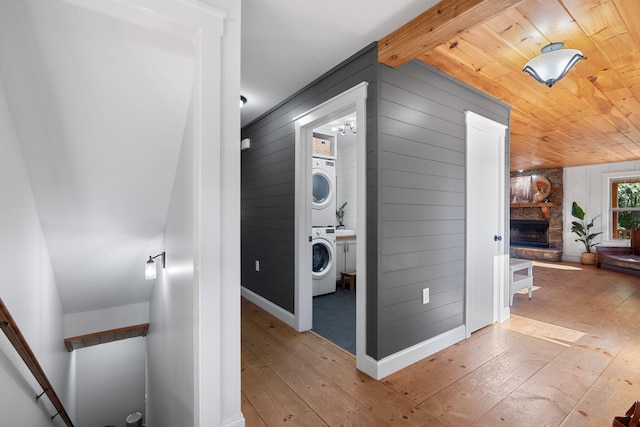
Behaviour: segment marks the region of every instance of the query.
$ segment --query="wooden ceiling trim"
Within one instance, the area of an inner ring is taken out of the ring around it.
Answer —
[[[136,337],[143,337],[147,335],[149,327],[149,323],[145,323],[143,324],[135,325],[116,329],[103,331],[69,338],[64,339],[65,346],[69,352],[78,349],[111,342]]]
[[[443,0],[406,24],[393,32],[378,42],[378,61],[392,67],[397,67],[419,56],[425,52],[454,37],[458,34],[483,22],[519,4],[525,0]]]
[[[638,100],[628,88],[624,87],[622,88],[609,90],[604,92],[607,97],[613,101],[614,101],[619,110],[638,128],[640,128],[640,114],[636,114],[635,112],[640,112],[640,103]]]
[[[637,19],[638,13],[638,4],[637,0],[614,0],[614,4],[615,4],[621,16],[621,18],[629,30],[635,41],[636,45],[640,45],[640,20]]]
[[[586,60],[580,61],[574,68],[581,71],[590,81],[601,89],[625,86],[624,81],[613,70],[613,66],[599,50],[593,40],[589,38],[563,5],[557,1],[541,0],[528,0],[517,8],[528,21],[542,32],[550,42],[563,41],[567,48],[575,48],[581,50],[585,55]],[[561,22],[561,25],[549,25],[549,22]],[[537,47],[542,48],[544,43]]]
[[[622,31],[626,32],[626,26],[616,6],[612,1],[592,0],[561,0],[561,2],[570,14],[576,19],[580,26],[587,35],[593,38],[608,39],[620,35]]]
[[[452,37],[421,55],[418,59],[512,106],[510,134],[511,170],[525,170],[541,167],[563,167],[640,159],[640,24],[637,0],[528,0],[487,21]],[[562,40],[568,48],[580,49],[585,56],[568,75],[550,89],[521,71],[526,61],[538,55],[545,44]]]
[[[575,106],[569,101],[572,97],[570,93],[551,96],[551,90],[536,82],[527,75],[518,70],[518,74],[511,72],[500,72],[503,76],[492,75],[482,76],[487,70],[482,68],[470,70],[470,66],[453,67],[454,76],[507,103],[529,113],[531,120],[539,120],[545,123],[556,123],[560,120],[576,113],[570,110]],[[452,61],[461,64],[469,64],[472,58],[476,58],[485,53],[476,51],[467,55],[465,50],[469,43],[460,39],[456,39],[454,48],[448,48],[441,46],[421,58],[426,62],[433,63],[434,52],[441,52],[446,56],[451,57]],[[586,120],[580,128],[567,127],[566,130],[559,126],[562,135],[566,137],[576,136],[585,137],[583,129],[591,129],[596,132]],[[492,82],[491,88],[483,85],[489,78]],[[541,102],[545,103],[546,108],[542,109],[535,106]],[[474,28],[473,35],[468,36],[473,39],[479,36]],[[563,104],[555,105],[552,99],[556,99]],[[485,37],[488,32],[484,32]]]
[[[579,22],[586,35],[590,37],[615,69],[623,67],[638,57],[638,46],[615,5],[612,1],[588,0],[561,0],[571,15]],[[637,5],[635,13],[637,16]]]
[[[629,138],[636,138],[634,128],[638,129],[640,124],[640,116],[634,117],[629,109],[624,110],[619,106],[639,104],[625,85],[623,79],[614,71],[612,66],[593,42],[583,31],[567,31],[567,28],[577,27],[577,24],[564,26],[561,31],[554,30],[547,33],[550,40],[568,40],[569,47],[581,48],[587,58],[577,64],[576,69],[584,78],[577,79],[574,72],[561,82],[565,86],[573,82],[578,82],[576,95],[583,100],[588,100],[592,109],[598,113],[609,115],[609,121],[617,126],[628,129]],[[547,14],[542,18],[538,15],[540,10],[552,10],[556,15],[566,14],[561,21],[574,20],[559,3],[546,1],[543,6],[539,0],[530,0],[517,8],[533,25],[538,26],[544,25],[543,19],[548,19]],[[618,25],[622,24],[621,20]]]

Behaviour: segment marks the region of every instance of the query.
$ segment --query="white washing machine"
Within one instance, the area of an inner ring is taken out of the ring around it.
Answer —
[[[334,227],[313,227],[312,234],[312,278],[313,296],[336,292],[336,240]]]
[[[336,223],[336,181],[335,160],[313,157],[312,188],[313,189],[312,200],[312,226],[317,227],[335,227]]]

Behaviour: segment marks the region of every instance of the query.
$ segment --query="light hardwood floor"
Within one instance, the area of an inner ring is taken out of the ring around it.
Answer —
[[[511,320],[502,324],[494,324],[475,333],[470,338],[377,382],[356,370],[354,357],[313,333],[298,333],[246,300],[242,300],[242,409],[248,427],[273,426],[529,426],[609,426],[614,415],[622,415],[634,401],[640,399],[640,278],[576,264],[537,264],[534,268],[534,285],[538,286],[531,301],[524,295],[515,295]]]

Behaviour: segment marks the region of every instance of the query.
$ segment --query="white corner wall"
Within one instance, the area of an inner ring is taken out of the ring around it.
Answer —
[[[77,393],[76,405],[77,409],[77,417],[76,424],[80,426],[124,426],[127,415],[139,411],[145,420],[145,359],[146,355],[145,338],[139,337],[80,349],[73,352],[76,364],[76,381],[75,386]],[[65,338],[69,338],[87,334],[137,325],[149,322],[149,302],[84,312],[64,314]]]
[[[195,426],[194,386],[194,320],[196,315],[194,309],[193,226],[194,205],[193,186],[193,159],[192,127],[188,126],[186,130],[176,174],[170,208],[165,231],[166,268],[156,280],[152,292],[150,308],[150,326],[147,338],[147,425],[155,427],[186,426]],[[192,116],[190,112],[187,122],[192,123]]]
[[[345,228],[355,230],[357,223],[357,192],[356,185],[357,181],[356,176],[356,134],[350,133],[346,135],[338,135],[338,151],[336,176],[337,180],[337,193],[336,208],[340,207],[343,202],[348,202],[345,211],[344,222]]]
[[[575,241],[576,237],[571,231],[571,223],[573,219],[571,212],[572,201],[576,201],[585,211],[586,215],[589,220],[598,215],[603,215],[607,213],[603,208],[606,203],[605,199],[607,195],[603,194],[602,179],[604,174],[623,172],[640,172],[640,161],[612,163],[564,168],[563,173],[564,198],[563,205],[563,261],[578,262],[584,247],[581,243]],[[602,231],[601,217],[594,222],[593,231]],[[601,238],[596,238],[596,242],[602,242]]]
[[[240,87],[240,3],[233,0],[209,0],[203,2],[226,12],[221,33],[217,35],[208,30],[202,31],[196,41],[196,65],[192,103],[187,119],[165,231],[166,268],[154,284],[150,307],[150,329],[147,338],[147,425],[155,427],[191,426],[198,427],[229,426],[245,426],[241,410],[240,377],[240,151],[237,143],[240,139],[240,118],[238,102]]]
[[[103,331],[143,324],[149,322],[149,302],[143,302],[123,306],[91,311],[65,314],[64,318],[65,332],[65,338],[69,338]]]
[[[0,163],[0,196],[2,200],[0,216],[0,268],[3,276],[0,282],[0,295],[26,339],[71,418],[75,420],[74,361],[63,345],[64,333],[63,312],[25,165],[0,75]],[[0,424],[10,426],[48,427],[52,425],[50,418],[56,412],[45,396],[37,404],[34,397],[41,392],[37,383],[3,333],[0,334]],[[57,416],[53,425],[64,425]]]
[[[141,412],[144,421],[145,407],[145,339],[140,337],[123,340],[75,350],[77,381],[77,418],[74,423],[77,426],[108,426],[125,427],[127,416],[135,412]]]

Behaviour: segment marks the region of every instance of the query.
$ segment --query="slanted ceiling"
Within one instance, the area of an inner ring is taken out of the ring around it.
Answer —
[[[640,67],[640,21],[640,3],[636,0],[528,0],[521,2],[502,1],[494,3],[503,8],[502,12],[468,28],[434,47],[425,44],[425,50],[411,55],[512,106],[511,127],[511,171],[574,166],[640,159]],[[541,47],[561,40],[567,47],[581,50],[585,57],[559,82],[551,88],[544,86],[522,71],[524,63],[540,54]],[[455,1],[444,1],[425,13],[442,18],[438,22],[431,20],[429,28],[410,28],[417,36],[438,26],[456,27],[451,20],[463,19],[453,13],[433,13],[446,10]],[[380,49],[380,60],[396,66]],[[494,5],[493,1],[462,2],[464,3],[487,3]],[[403,43],[411,45],[406,38]]]

